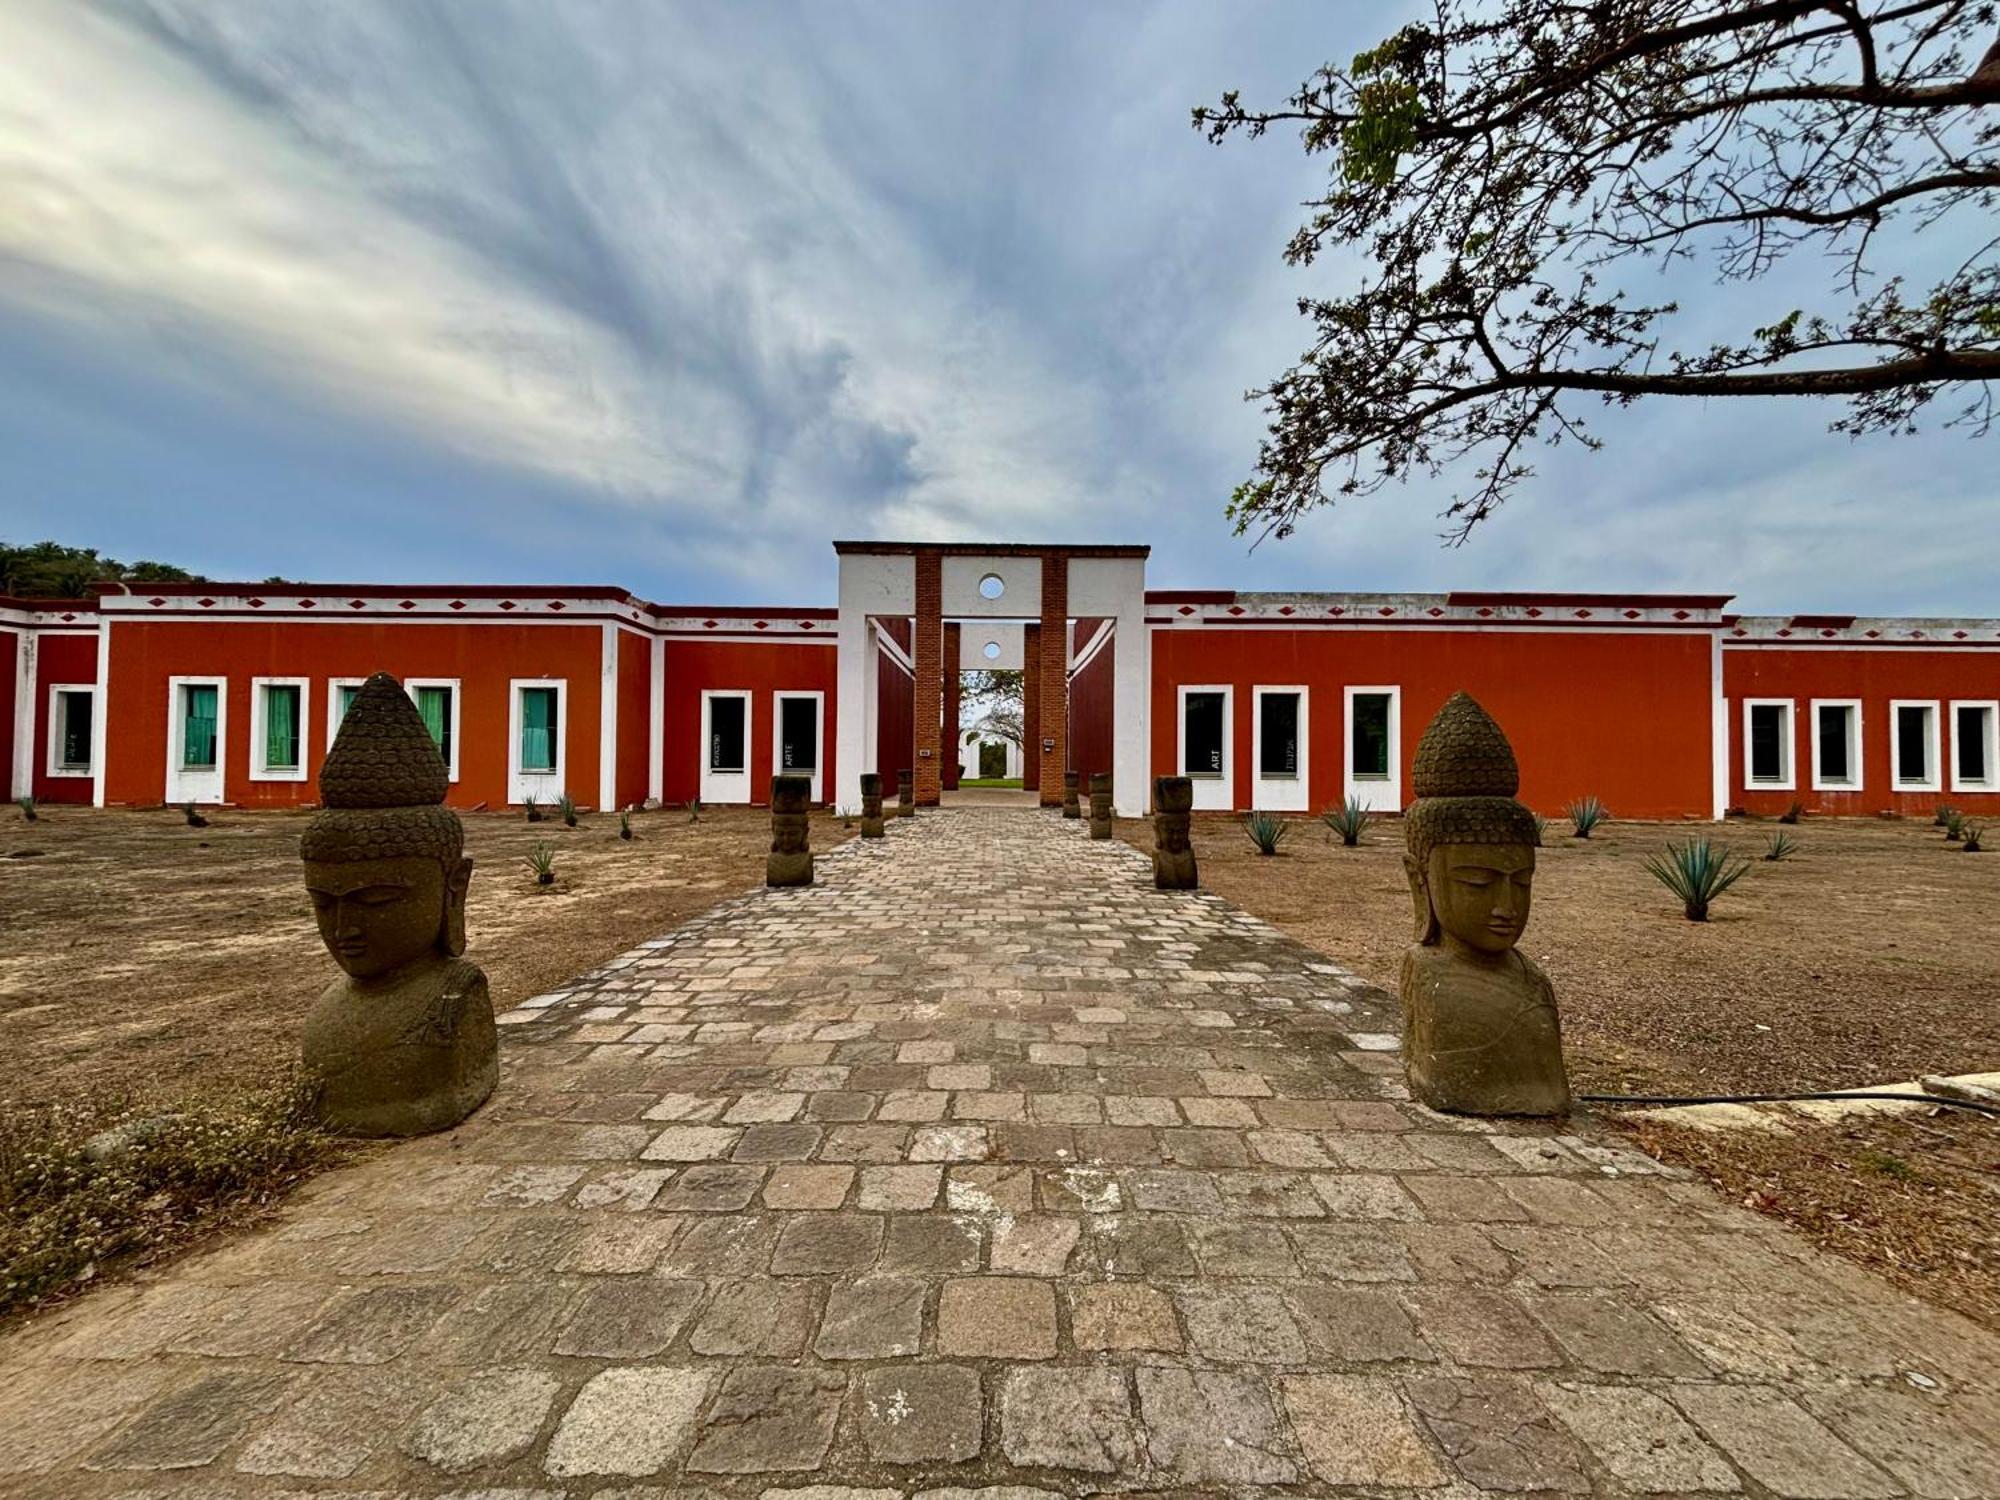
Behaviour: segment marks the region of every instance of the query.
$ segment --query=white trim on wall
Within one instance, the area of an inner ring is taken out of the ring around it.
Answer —
[[[174,675],[167,678],[168,702],[164,801],[173,806],[188,802],[219,804],[225,800],[228,741],[228,678],[220,676]],[[184,687],[213,685],[217,694],[216,760],[212,767],[188,769],[180,764],[184,724]]]
[[[783,701],[789,699],[813,700],[815,707],[815,739],[817,764],[810,769],[811,800],[816,804],[823,800],[822,790],[827,754],[825,735],[825,693],[821,690],[775,690],[772,695],[771,761],[773,777],[788,773],[782,763]]]
[[[1305,685],[1260,685],[1252,686],[1252,754],[1250,768],[1252,809],[1287,812],[1308,812],[1310,800],[1310,691]],[[1291,775],[1267,777],[1263,770],[1262,743],[1262,701],[1268,695],[1293,695],[1298,699],[1296,769]]]
[[[460,678],[424,677],[411,677],[403,680],[403,689],[414,705],[417,701],[417,689],[422,688],[446,688],[451,692],[449,737],[451,753],[447,760],[448,781],[455,784],[459,779],[462,748],[461,723],[462,687]]]
[[[656,635],[651,639],[650,650],[649,705],[649,739],[647,775],[648,799],[656,805],[663,801],[664,786],[665,730],[665,638]]]
[[[1401,685],[1374,685],[1349,685],[1344,688],[1342,730],[1343,797],[1357,799],[1370,811],[1395,813],[1402,810],[1401,781],[1403,762],[1401,743],[1402,736]],[[1387,763],[1387,777],[1360,777],[1355,774],[1353,750],[1354,703],[1362,695],[1380,695],[1389,697]]]
[[[530,794],[542,805],[554,805],[566,789],[566,747],[569,730],[567,679],[554,678],[510,679],[508,687],[508,799],[510,805],[521,805]],[[556,716],[554,739],[554,767],[552,771],[526,771],[521,764],[520,743],[522,689],[554,689],[556,696]]]
[[[615,809],[617,802],[617,774],[619,699],[619,626],[607,622],[602,628],[600,671],[599,778],[598,807],[606,811]]]
[[[1950,751],[1950,784],[1953,791],[1992,791],[2000,787],[2000,701],[1988,700],[1951,700],[1949,705],[1951,730]],[[1983,740],[1985,775],[1977,779],[1965,779],[1960,776],[1959,735],[1960,713],[1964,708],[1983,711],[1982,736]]]
[[[1941,716],[1939,700],[1914,700],[1892,699],[1889,703],[1889,739],[1891,774],[1891,792],[1936,792],[1942,787]],[[1902,766],[1900,726],[1901,711],[1907,708],[1929,710],[1929,728],[1927,748],[1928,776],[1921,779],[1907,779]]]
[[[1746,791],[1791,791],[1797,788],[1796,761],[1796,700],[1788,698],[1744,698],[1741,702],[1742,781]],[[1779,740],[1782,767],[1776,779],[1758,779],[1753,772],[1753,711],[1760,708],[1782,709],[1782,728]]]
[[[1863,789],[1865,778],[1865,741],[1863,700],[1851,698],[1809,699],[1811,768],[1810,785],[1814,791],[1859,791]],[[1821,773],[1821,748],[1822,744],[1821,711],[1824,707],[1846,709],[1846,734],[1850,775],[1844,779],[1826,779]]]
[[[97,689],[95,684],[53,683],[48,685],[46,700],[47,743],[45,749],[44,772],[51,779],[84,779],[94,777],[96,768],[97,715],[96,710]],[[92,699],[92,744],[90,748],[91,761],[80,767],[63,765],[59,760],[58,753],[62,738],[62,715],[59,709],[60,697],[65,694],[84,694]]]
[[[14,663],[15,680],[14,713],[11,763],[9,767],[10,799],[31,795],[33,788],[36,700],[34,689],[37,674],[35,645],[36,637],[33,631],[10,632],[16,640]],[[100,655],[100,674],[103,669],[103,659]]]
[[[248,749],[248,779],[253,782],[297,783],[308,780],[312,680],[305,677],[256,676],[250,679],[250,739]],[[299,721],[297,728],[297,765],[274,769],[265,762],[267,709],[266,689],[285,685],[297,689]]]
[[[1195,810],[1234,810],[1233,687],[1226,684],[1183,684],[1178,687],[1176,705],[1176,750],[1174,775],[1188,777],[1191,782]],[[1222,695],[1221,752],[1222,766],[1219,772],[1192,772],[1187,767],[1186,715],[1188,698],[1195,693]]]

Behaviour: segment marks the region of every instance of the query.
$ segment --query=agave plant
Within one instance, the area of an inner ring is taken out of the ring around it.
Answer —
[[[566,827],[573,828],[578,827],[578,817],[576,804],[572,796],[565,790],[560,796],[558,803],[563,823]]]
[[[1778,832],[1771,835],[1763,859],[1768,862],[1779,862],[1789,857],[1796,852],[1796,842],[1786,833]]]
[[[1291,825],[1281,817],[1267,812],[1250,812],[1243,816],[1243,826],[1247,835],[1257,847],[1260,855],[1274,855],[1278,846],[1289,833]]]
[[[553,885],[555,878],[554,871],[555,851],[549,844],[539,842],[534,845],[526,856],[526,862],[534,873],[537,884],[543,886]]]
[[[1801,801],[1794,799],[1790,804],[1786,812],[1781,815],[1778,820],[1781,824],[1795,825],[1800,822],[1804,809]]]
[[[1968,822],[1962,826],[1962,852],[1981,852],[1981,841],[1983,833],[1983,825]]]
[[[1732,855],[1726,846],[1718,845],[1703,835],[1680,845],[1668,842],[1664,854],[1654,855],[1645,862],[1645,868],[1682,901],[1687,920],[1697,922],[1707,921],[1710,904],[1751,870],[1750,860]]]
[[[1531,817],[1536,831],[1536,841],[1538,846],[1546,846],[1549,821],[1545,816],[1538,813],[1532,813]]]
[[[691,825],[699,822],[701,808],[700,799],[691,799],[686,805],[689,814],[688,821]]]
[[[634,835],[631,827],[629,811],[621,810],[619,814],[619,838],[624,841],[633,841]]]
[[[195,802],[191,800],[182,804],[181,810],[183,814],[186,825],[192,828],[204,828],[208,826],[208,821],[199,811]]]
[[[1609,818],[1607,809],[1600,799],[1594,796],[1585,796],[1567,805],[1564,810],[1573,825],[1574,837],[1589,840],[1593,830]]]
[[[1962,813],[1954,809],[1948,809],[1945,824],[1945,838],[1947,842],[1958,842],[1962,840],[1966,819]]]
[[[25,795],[17,799],[17,804],[21,810],[24,820],[31,823],[38,820],[38,812],[35,798],[31,795]]]
[[[543,821],[543,815],[536,797],[532,794],[528,794],[522,799],[527,822],[538,823]]]
[[[1933,826],[1940,827],[1945,827],[1955,810],[1947,805],[1941,804],[1936,807],[1934,814]]]
[[[1367,810],[1358,798],[1349,796],[1339,809],[1326,809],[1320,817],[1332,833],[1338,835],[1344,847],[1356,847],[1368,822]]]

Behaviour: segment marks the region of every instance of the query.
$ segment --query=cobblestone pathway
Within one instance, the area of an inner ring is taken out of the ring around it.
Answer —
[[[2000,1341],[1902,1295],[1636,1156],[1576,1135],[1446,1120],[1407,1103],[1397,1078],[1394,1000],[1212,897],[1156,894],[1141,856],[1040,813],[961,810],[894,823],[890,840],[823,857],[818,887],[742,898],[506,1018],[506,1074],[496,1102],[471,1125],[321,1179],[271,1228],[184,1262],[148,1285],[106,1292],[0,1346],[0,1486],[39,1496],[521,1493],[841,1497],[1326,1494],[1336,1489],[1963,1496],[2000,1494]]]

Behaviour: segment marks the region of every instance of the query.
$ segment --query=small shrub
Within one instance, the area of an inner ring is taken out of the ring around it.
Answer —
[[[1981,841],[1983,833],[1983,825],[1968,822],[1962,826],[1962,852],[1981,852]]]
[[[630,822],[630,813],[622,810],[619,815],[619,838],[624,841],[631,841],[634,837]]]
[[[25,821],[32,823],[38,821],[38,812],[35,798],[31,795],[25,795],[17,799],[17,804],[20,808]]]
[[[1327,809],[1320,817],[1332,833],[1338,835],[1344,847],[1357,847],[1368,822],[1368,813],[1359,799],[1349,796],[1339,809]]]
[[[1750,871],[1751,863],[1701,835],[1682,845],[1668,843],[1664,853],[1650,857],[1644,867],[1681,900],[1688,921],[1706,922],[1711,903]]]
[[[572,796],[565,791],[559,796],[559,807],[562,820],[565,826],[572,829],[578,827],[578,816],[576,804]]]
[[[193,828],[204,828],[208,826],[208,821],[199,811],[195,802],[189,801],[183,804],[181,809],[187,826]]]
[[[1260,855],[1274,855],[1279,845],[1289,833],[1291,825],[1281,817],[1267,812],[1251,812],[1244,815],[1242,822],[1247,835],[1257,847]]]
[[[1796,852],[1796,842],[1789,835],[1778,831],[1770,836],[1763,859],[1768,862],[1778,862],[1786,859]]]
[[[688,821],[691,825],[699,822],[701,806],[698,798],[689,800],[687,807],[689,815]]]
[[[1966,821],[1964,815],[1956,810],[1949,810],[1945,823],[1945,838],[1947,842],[1961,842]]]
[[[1608,813],[1602,801],[1594,796],[1586,796],[1571,803],[1563,810],[1573,825],[1573,837],[1589,840],[1594,829],[1607,820]]]
[[[1794,799],[1790,804],[1786,812],[1779,817],[1778,821],[1782,824],[1795,825],[1800,822],[1804,809],[1801,801]]]
[[[1947,805],[1939,804],[1934,813],[1933,826],[1940,827],[1946,826],[1954,810]]]
[[[543,815],[537,799],[532,793],[524,797],[523,803],[526,819],[530,823],[538,823],[543,821]]]
[[[553,885],[555,878],[554,871],[555,851],[549,844],[537,842],[525,857],[526,862],[534,873],[537,884],[543,886]]]
[[[1531,815],[1536,832],[1536,841],[1538,846],[1546,846],[1548,833],[1549,821],[1545,816],[1538,813],[1532,813]]]
[[[235,1207],[272,1201],[295,1182],[342,1154],[340,1145],[321,1131],[312,1117],[313,1088],[295,1074],[265,1088],[223,1099],[207,1097],[146,1118],[73,1104],[28,1108],[0,1105],[0,1315],[59,1294],[93,1278],[114,1257],[147,1254],[185,1241],[198,1226]],[[92,1135],[119,1126],[128,1143],[113,1151],[86,1150]]]

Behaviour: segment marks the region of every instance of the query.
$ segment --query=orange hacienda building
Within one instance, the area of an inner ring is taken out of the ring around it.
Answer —
[[[1502,722],[1522,762],[1522,799],[1546,814],[1589,794],[1622,818],[1718,818],[1729,811],[1928,814],[1939,803],[2000,813],[2000,620],[1735,616],[1726,595],[1246,593],[1147,589],[1144,548],[840,541],[840,592],[834,607],[656,605],[615,587],[109,584],[89,600],[0,600],[0,744],[14,797],[102,806],[219,803],[255,808],[305,805],[352,690],[375,670],[401,678],[440,743],[456,806],[495,808],[568,795],[599,809],[657,802],[763,803],[778,770],[811,776],[817,801],[856,806],[861,771],[912,772],[919,802],[936,802],[978,764],[960,720],[960,672],[985,668],[1024,672],[1024,727],[1010,762],[1043,802],[1061,798],[1062,771],[1111,772],[1119,811],[1144,812],[1154,775],[1190,774],[1200,809],[1316,812],[1350,797],[1387,812],[1409,801],[1409,762],[1422,728],[1452,691],[1468,689]]]

